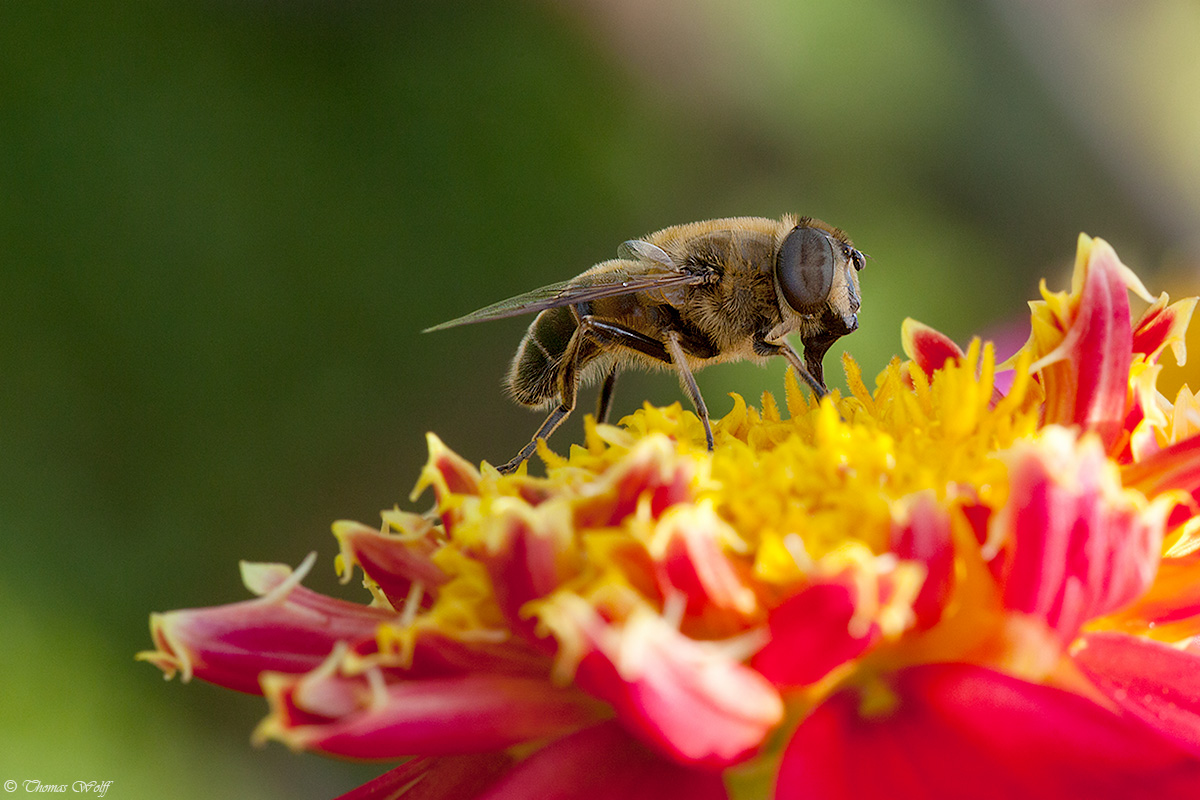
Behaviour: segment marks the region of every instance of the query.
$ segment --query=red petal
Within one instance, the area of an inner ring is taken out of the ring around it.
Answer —
[[[666,513],[656,529],[648,549],[657,567],[660,596],[667,597],[676,592],[686,598],[683,626],[688,631],[690,625],[711,637],[722,634],[731,635],[745,629],[747,621],[758,608],[757,598],[725,551],[738,536],[709,506],[686,506]]]
[[[380,661],[389,665],[389,673],[408,678],[436,677],[465,674],[471,672],[522,676],[548,680],[551,665],[546,655],[538,651],[517,636],[502,641],[472,640],[461,641],[432,630],[421,630],[416,636],[412,648],[411,666],[406,669],[397,670],[391,666],[390,660],[385,657]]]
[[[578,559],[568,518],[559,506],[544,505],[537,508],[531,508],[518,501],[498,506],[486,521],[485,544],[473,555],[485,565],[491,578],[493,594],[511,630],[536,643],[543,641],[535,632],[536,620],[521,612],[527,602],[547,596],[578,571]]]
[[[917,629],[927,629],[939,621],[953,586],[954,552],[951,537],[951,522],[948,512],[938,504],[934,491],[924,491],[904,499],[895,506],[897,517],[893,523],[891,550],[898,558],[921,562],[927,571],[920,591],[913,603]]]
[[[378,687],[362,676],[352,678],[318,672],[302,678],[276,675],[264,676],[264,687],[273,711],[260,727],[259,736],[279,739],[294,748],[364,759],[392,759],[410,755],[442,755],[492,751],[563,733],[597,719],[600,706],[581,692],[553,687],[548,681],[506,676],[470,675],[409,681]]]
[[[480,474],[471,464],[447,447],[434,434],[427,434],[429,457],[414,495],[427,485],[433,485],[440,500],[449,494],[464,494],[475,495],[479,494]]]
[[[1177,489],[1191,493],[1196,499],[1200,501],[1200,436],[1193,436],[1162,449],[1140,462],[1128,465],[1123,468],[1122,476],[1125,483],[1152,496],[1171,489]]]
[[[618,464],[611,469],[586,497],[580,498],[575,505],[575,527],[580,528],[613,526],[636,511],[639,502],[644,498],[648,501],[651,516],[657,518],[670,506],[691,499],[692,466],[689,461],[679,458],[671,442],[664,437],[652,437],[643,440]]]
[[[850,628],[856,611],[855,591],[853,587],[842,583],[826,583],[808,587],[772,611],[769,618],[771,640],[751,659],[752,666],[775,685],[784,688],[798,687],[814,683],[836,667],[862,654],[880,635],[879,627],[872,623],[867,630],[858,635],[852,635]]]
[[[967,797],[997,800],[1057,800],[1062,797],[1113,800],[1141,797],[1169,800],[1195,798],[1200,791],[1200,761],[1174,748],[1140,724],[1123,720],[1079,695],[969,665],[941,664],[912,668],[895,675],[896,705],[888,713],[861,715],[858,696],[847,691],[833,697],[801,724],[785,750],[776,788],[776,800],[932,800]]]
[[[624,800],[725,800],[728,796],[720,774],[690,769],[663,759],[634,740],[619,724],[608,722],[581,731],[550,744],[519,764],[490,788],[478,796],[475,800],[528,800],[533,797],[557,800],[608,800],[615,797]]]
[[[333,531],[341,547],[339,569],[346,580],[355,564],[360,566],[365,574],[377,584],[397,611],[402,609],[412,583],[416,580],[430,591],[448,581],[448,576],[430,559],[438,547],[431,522],[416,514],[403,514],[399,518],[410,531],[403,534],[385,533],[356,522],[342,521],[334,524]]]
[[[947,360],[962,359],[964,354],[960,347],[950,338],[936,330],[911,318],[906,318],[902,324],[902,346],[905,353],[927,376],[932,376],[935,371],[943,367]]]
[[[446,531],[451,532],[462,514],[455,504],[455,496],[479,494],[480,474],[470,463],[452,451],[435,434],[429,433],[427,439],[429,458],[410,497],[413,501],[428,487],[433,486],[437,504]]]
[[[476,797],[498,774],[511,765],[513,757],[502,753],[470,754],[471,755],[414,758],[404,764],[341,796],[335,800],[468,800]]]
[[[291,571],[281,565],[245,565],[248,586],[253,589],[278,589],[262,598],[219,606],[168,612],[151,616],[151,632],[158,650],[138,656],[162,668],[169,678],[178,670],[186,681],[193,676],[243,693],[262,694],[259,677],[266,671],[294,674],[306,673],[320,665],[340,641],[352,644],[373,640],[380,623],[396,618],[393,612],[330,598],[299,586],[279,586]]]
[[[1134,326],[1133,335],[1133,352],[1144,354],[1155,361],[1161,350],[1168,346],[1174,347],[1177,361],[1182,364],[1180,357],[1185,355],[1184,344],[1186,332],[1197,302],[1197,298],[1187,298],[1167,306],[1168,296],[1164,293],[1145,311]]]
[[[1075,662],[1094,683],[1119,706],[1180,746],[1200,757],[1200,654],[1184,652],[1160,642],[1113,632],[1101,632],[1083,635],[1080,648],[1074,651]]]

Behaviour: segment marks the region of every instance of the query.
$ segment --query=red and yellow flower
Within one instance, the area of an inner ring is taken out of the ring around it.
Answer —
[[[271,709],[255,736],[341,757],[410,760],[345,797],[588,798],[720,798],[771,790],[777,798],[1093,797],[1200,798],[1200,404],[1186,387],[1171,402],[1154,389],[1161,355],[1168,347],[1183,362],[1183,337],[1196,300],[1153,299],[1105,241],[1081,238],[1072,288],[1033,301],[1031,338],[1016,356],[997,366],[991,344],[973,341],[965,352],[944,336],[911,320],[902,330],[907,361],[893,360],[870,389],[847,357],[848,395],[809,403],[788,376],[785,416],[769,394],[758,411],[741,401],[715,426],[716,450],[708,454],[699,420],[677,407],[643,409],[616,426],[588,424],[586,441],[563,458],[542,447],[546,478],[473,467],[430,435],[430,455],[413,496],[432,489],[436,513],[384,512],[382,529],[339,521],[339,571],[347,582],[357,567],[373,600],[364,606],[321,596],[300,586],[305,566],[243,565],[252,601],[153,615],[154,651],[141,655],[167,672],[265,695]],[[1153,303],[1136,321],[1128,303],[1131,290]]]

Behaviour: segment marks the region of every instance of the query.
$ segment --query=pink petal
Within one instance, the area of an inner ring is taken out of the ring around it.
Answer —
[[[596,720],[602,708],[581,692],[553,687],[548,681],[517,677],[472,674],[456,677],[405,681],[385,686],[363,677],[345,677],[321,671],[303,677],[264,675],[264,687],[273,711],[260,727],[259,736],[280,739],[293,748],[363,759],[392,759],[410,755],[442,755],[492,751],[566,732]]]
[[[1065,428],[1046,429],[1038,440],[1018,445],[1009,454],[1010,494],[1005,506],[992,518],[989,539],[1008,545],[997,568],[1007,608],[1042,618],[1067,643],[1086,621],[1129,604],[1148,588],[1157,570],[1165,522],[1164,511],[1150,511],[1139,505],[1138,496],[1124,491],[1099,442],[1092,438],[1077,439]]]
[[[968,797],[989,800],[1057,800],[1061,798],[1120,800],[1136,797],[1176,800],[1196,797],[1200,789],[1200,761],[1174,748],[1140,724],[1123,720],[1079,695],[969,665],[941,664],[910,668],[894,676],[895,707],[873,715],[860,713],[859,698],[851,691],[835,695],[801,724],[785,750],[776,787],[776,800],[933,800]]]
[[[138,656],[163,669],[169,679],[178,669],[185,681],[194,677],[244,693],[261,694],[259,676],[266,671],[294,674],[306,673],[320,665],[339,642],[353,644],[373,640],[379,624],[396,618],[393,612],[330,598],[297,585],[285,586],[280,579],[291,573],[281,565],[246,565],[247,582],[254,590],[271,587],[271,593],[257,599],[213,607],[166,612],[151,616],[151,633],[158,650]]]
[[[625,800],[725,800],[728,796],[720,774],[691,769],[665,760],[633,739],[619,724],[608,722],[583,730],[552,743],[523,761],[474,800],[528,800],[533,797],[557,800],[608,800],[615,797]]]
[[[412,532],[404,534],[384,533],[356,522],[342,521],[333,525],[333,532],[340,545],[340,571],[347,580],[354,565],[359,565],[367,576],[376,583],[397,611],[402,609],[413,582],[420,582],[429,592],[447,581],[449,577],[430,559],[438,547],[431,522],[416,514],[401,515]]]
[[[468,800],[475,797],[502,772],[512,764],[513,758],[505,753],[485,753],[458,756],[424,757],[411,759],[402,765],[339,797],[335,800]]]
[[[752,657],[751,665],[768,680],[780,688],[793,688],[815,683],[836,667],[859,656],[880,638],[879,627],[872,622],[863,633],[851,633],[851,625],[856,609],[856,590],[848,583],[830,583],[809,586],[772,611],[769,617],[770,641]]]
[[[718,630],[730,635],[745,629],[747,622],[758,609],[757,597],[725,549],[738,538],[731,528],[709,507],[687,507],[666,515],[656,528],[649,552],[657,568],[660,595],[666,597],[677,593],[686,599],[683,628],[703,631],[710,637]]]
[[[1119,706],[1180,746],[1200,757],[1200,654],[1187,653],[1160,642],[1114,632],[1084,634],[1079,648],[1073,651],[1075,662],[1100,689]]]
[[[777,692],[760,674],[741,663],[727,645],[690,639],[649,611],[638,613],[623,623],[609,623],[581,598],[563,594],[542,612],[564,651],[581,655],[574,678],[580,687],[611,704],[623,724],[641,740],[682,763],[718,767],[740,761],[758,747],[768,732],[783,719],[783,704]]]
[[[551,665],[548,657],[518,637],[510,637],[503,641],[473,640],[462,641],[431,630],[420,630],[413,643],[411,665],[406,669],[388,671],[404,678],[420,678],[459,675],[471,672],[521,676],[548,680]],[[382,663],[389,663],[385,657]]]

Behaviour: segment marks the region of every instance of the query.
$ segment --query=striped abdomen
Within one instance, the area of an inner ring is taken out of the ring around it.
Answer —
[[[539,313],[523,338],[511,365],[506,381],[507,389],[516,401],[527,406],[545,406],[559,396],[559,367],[569,342],[577,327],[575,316],[569,307],[559,307],[546,310]]]

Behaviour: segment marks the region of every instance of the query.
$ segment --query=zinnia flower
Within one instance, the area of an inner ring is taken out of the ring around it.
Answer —
[[[150,623],[156,650],[141,655],[165,671],[265,695],[270,709],[254,738],[353,759],[410,759],[345,798],[719,798],[772,792],[776,798],[1200,798],[1200,443],[1197,400],[1186,388],[1172,402],[1154,390],[1159,358],[1168,347],[1183,362],[1183,337],[1195,300],[1170,304],[1164,294],[1134,321],[1128,291],[1153,300],[1108,244],[1081,236],[1072,289],[1033,301],[1031,338],[1009,363],[997,366],[991,344],[973,340],[965,351],[936,331],[909,320],[902,331],[907,360],[894,359],[869,388],[847,357],[848,396],[808,402],[789,374],[784,413],[769,394],[755,410],[740,399],[715,428],[716,448],[708,454],[700,422],[679,407],[645,407],[616,426],[588,424],[585,443],[562,457],[541,446],[546,478],[473,467],[434,437],[413,498],[432,489],[435,514],[384,511],[382,528],[335,523],[342,579],[360,569],[373,601],[367,606],[323,597],[299,585],[310,566],[243,565],[244,581],[256,598],[226,606],[155,614]]]

